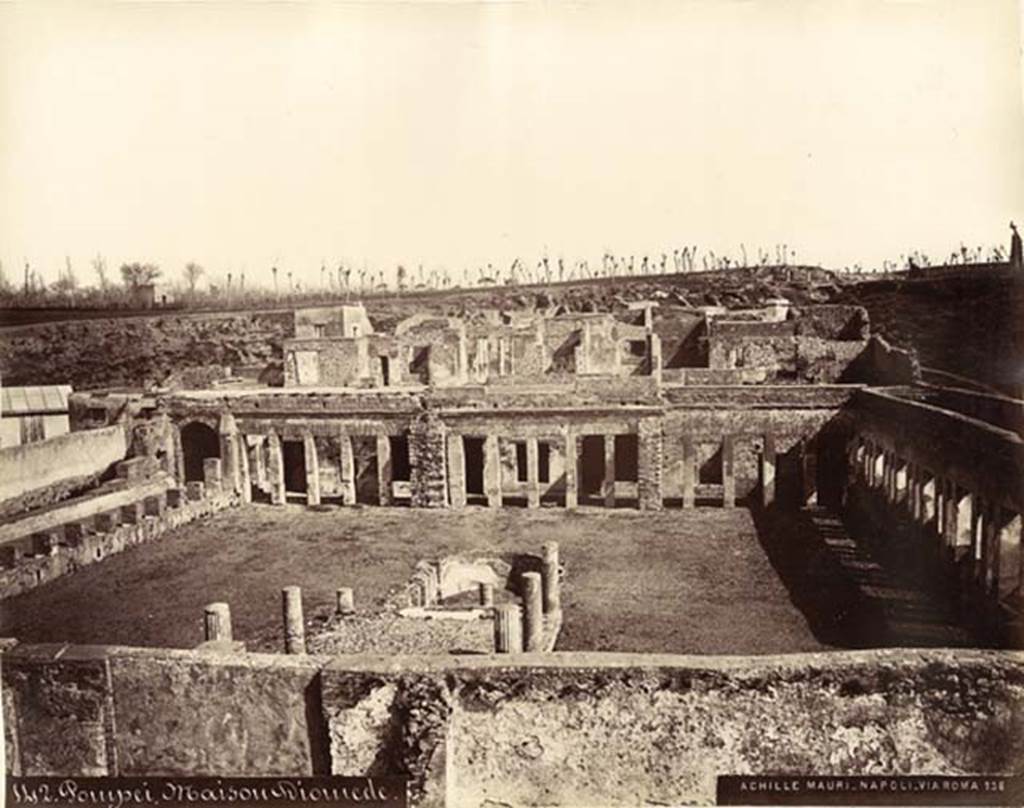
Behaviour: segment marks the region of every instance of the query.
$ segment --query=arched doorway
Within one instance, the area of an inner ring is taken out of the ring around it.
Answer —
[[[186,481],[204,481],[203,463],[206,458],[215,457],[220,457],[220,442],[217,432],[205,424],[198,422],[191,422],[181,430],[181,437]]]

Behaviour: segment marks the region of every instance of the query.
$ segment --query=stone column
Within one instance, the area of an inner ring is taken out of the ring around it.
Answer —
[[[736,487],[734,461],[734,439],[732,435],[727,434],[722,437],[721,452],[723,491],[723,507],[730,508],[735,507]]]
[[[563,430],[565,493],[565,504],[567,509],[574,509],[578,507],[578,464],[577,437],[574,430],[567,425]]]
[[[944,478],[936,476],[935,481],[935,532],[940,541],[940,546],[949,546],[947,539],[948,495],[948,481]]]
[[[604,506],[610,508],[614,508],[615,504],[615,442],[614,435],[604,435],[604,452],[605,456],[603,488]]]
[[[286,500],[285,495],[284,461],[280,437],[274,430],[267,435],[267,471],[269,476],[271,503],[279,505],[284,504]]]
[[[538,438],[531,436],[526,439],[527,491],[527,508],[539,508],[540,504],[539,459],[539,453]]]
[[[907,462],[898,456],[895,456],[894,471],[894,500],[897,505],[906,502],[908,493],[908,475]]]
[[[496,653],[521,653],[523,649],[522,636],[522,619],[520,607],[514,604],[505,604],[494,607],[493,613],[495,649]]]
[[[261,490],[266,491],[268,487],[267,460],[267,450],[266,438],[261,435],[260,439],[251,446],[251,452],[250,463],[256,486]]]
[[[970,556],[972,563],[972,580],[979,591],[983,591],[985,564],[985,531],[989,519],[987,501],[974,494],[971,512],[970,535]]]
[[[656,384],[660,385],[662,381],[662,347],[660,337],[656,334],[652,333],[648,335],[649,347],[649,373],[655,380]]]
[[[465,474],[465,463],[464,440],[462,434],[447,434],[447,475],[449,491],[449,500],[452,508],[464,508],[467,501]]]
[[[920,522],[924,525],[929,525],[936,517],[936,493],[937,489],[936,482],[936,478],[928,473],[924,469],[920,469],[919,487],[919,512]]]
[[[763,447],[761,459],[762,506],[766,509],[774,505],[776,488],[776,452],[774,434],[765,434],[763,438]]]
[[[880,489],[884,492],[885,480],[885,455],[881,448],[876,444],[872,444],[872,474],[871,476],[873,488]]]
[[[921,521],[920,514],[921,510],[920,503],[920,470],[916,463],[909,461],[907,465],[907,498],[908,512],[911,519],[918,526]]]
[[[378,434],[376,439],[377,443],[377,462],[379,493],[379,505],[386,506],[392,504],[392,470],[390,441],[387,434]]]
[[[207,605],[204,610],[204,640],[208,642],[233,640],[230,610],[229,605],[224,602],[215,602]]]
[[[344,432],[339,436],[341,486],[344,505],[356,505],[356,477],[353,447],[351,436]]]
[[[174,447],[175,467],[175,478],[179,486],[184,486],[186,482],[186,478],[184,460],[184,454],[180,428],[175,422],[170,425],[172,435],[172,439]]]
[[[315,506],[321,503],[320,481],[318,455],[315,437],[308,433],[303,435],[304,460],[305,464],[307,491],[307,506]]]
[[[560,566],[559,555],[559,546],[557,542],[549,542],[544,545],[542,560],[543,609],[545,613],[552,613],[561,611],[560,583],[559,570]]]
[[[1001,562],[1000,553],[1000,526],[1003,520],[1002,509],[998,503],[992,502],[987,509],[983,529],[982,560],[982,574],[984,594],[988,597],[994,599],[998,599],[998,586]]]
[[[247,440],[245,436],[240,434],[237,439],[239,455],[239,492],[243,503],[252,503],[252,484]]]
[[[817,505],[817,456],[813,439],[804,439],[801,443],[801,484],[802,488],[801,507]]]
[[[1024,582],[1024,548],[1022,548],[1022,519],[1020,514],[1004,509],[1002,513],[1002,520],[998,527],[998,539],[1000,562],[997,585],[999,598],[1002,598],[1014,591],[1020,591]]]
[[[306,654],[304,621],[301,590],[299,586],[289,586],[282,589],[282,609],[284,628],[284,636],[285,654]]]
[[[502,504],[501,475],[501,468],[498,436],[489,434],[485,437],[484,450],[484,484],[488,507],[495,508],[500,508]]]
[[[695,505],[696,473],[696,445],[692,435],[687,434],[683,436],[682,452],[683,456],[682,465],[682,507],[692,509]]]
[[[523,575],[524,642],[524,649],[528,652],[537,652],[542,650],[543,632],[543,608],[541,575],[536,572],[528,572]]]
[[[952,521],[954,532],[954,541],[952,547],[957,548],[972,548],[972,533],[974,522],[974,512],[978,504],[971,493],[954,486],[955,517]]]
[[[236,492],[239,490],[239,462],[238,429],[233,415],[229,413],[223,413],[220,418],[219,425],[219,431],[220,453],[222,461],[223,486],[224,490]]]

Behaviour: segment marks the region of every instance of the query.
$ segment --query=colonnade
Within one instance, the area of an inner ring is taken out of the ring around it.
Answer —
[[[1009,497],[997,497],[990,491],[982,492],[963,480],[928,467],[916,461],[909,450],[898,450],[876,438],[860,435],[851,440],[849,459],[852,480],[882,500],[893,515],[915,529],[957,573],[968,597],[980,597],[988,606],[999,607],[1019,598],[1024,577],[1024,555],[1021,551],[1022,521],[1020,510]]]

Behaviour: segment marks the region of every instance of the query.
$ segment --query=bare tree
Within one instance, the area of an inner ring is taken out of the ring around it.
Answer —
[[[194,294],[199,280],[204,272],[204,268],[196,262],[188,262],[184,268],[183,273],[189,289],[190,294]]]
[[[161,271],[155,264],[134,262],[122,264],[120,270],[124,284],[131,289],[136,289],[141,286],[147,284],[152,283],[161,275]]]
[[[109,287],[109,280],[107,276],[107,268],[105,258],[99,253],[91,260],[91,266],[97,277],[100,290],[105,292]]]

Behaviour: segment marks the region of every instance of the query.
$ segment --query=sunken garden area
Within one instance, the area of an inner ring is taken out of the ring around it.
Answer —
[[[793,294],[754,276],[755,294],[708,301],[709,290],[606,289],[581,305],[573,288],[512,302],[453,296],[411,310],[352,302],[249,317],[245,339],[199,318],[206,342],[182,343],[180,322],[132,323],[161,335],[144,365],[117,368],[119,387],[82,390],[67,398],[67,433],[0,448],[0,622],[8,769],[24,775],[394,774],[408,777],[410,804],[428,806],[710,803],[716,773],[861,772],[869,761],[881,773],[1010,773],[1024,752],[1024,656],[1021,647],[1024,402],[948,370],[922,369],[917,352],[872,332],[872,318],[849,287],[822,293],[830,278],[786,269]],[[25,377],[51,325],[19,327],[5,342],[2,361],[25,383],[69,380]],[[150,372],[207,350],[216,365]],[[94,324],[69,324],[87,344]]]

